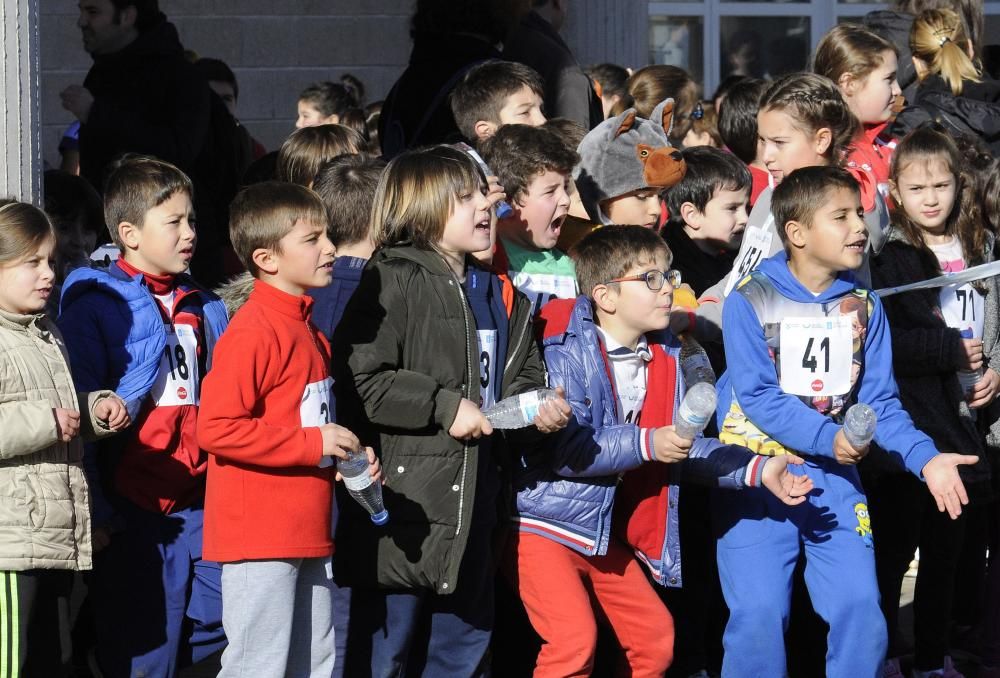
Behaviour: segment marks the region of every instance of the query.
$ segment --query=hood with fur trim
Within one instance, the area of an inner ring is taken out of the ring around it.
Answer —
[[[645,188],[667,189],[679,182],[685,174],[686,166],[679,152],[670,145],[669,136],[673,121],[674,99],[667,99],[655,107],[649,120],[638,117],[635,109],[629,109],[620,115],[606,120],[589,132],[580,144],[578,150],[581,160],[574,170],[574,180],[582,202],[592,222],[608,225],[612,223],[600,208],[600,202]]]

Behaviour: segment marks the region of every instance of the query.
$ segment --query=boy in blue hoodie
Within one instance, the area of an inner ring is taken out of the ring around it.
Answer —
[[[666,330],[676,278],[667,244],[653,231],[639,226],[610,226],[595,230],[576,245],[573,254],[584,295],[574,300],[552,300],[541,310],[545,326],[544,353],[551,386],[563,386],[575,417],[542,454],[526,454],[514,471],[516,533],[510,548],[516,587],[536,631],[545,640],[534,671],[535,677],[589,675],[593,669],[598,605],[621,644],[632,677],[661,676],[673,658],[673,622],[632,552],[647,566],[658,584],[681,586],[678,532],[678,481],[683,478],[731,488],[764,486],[789,504],[801,503],[812,486],[806,477],[789,474],[785,464],[802,462],[794,457],[767,460],[736,446],[721,446],[717,440],[681,438],[672,425],[685,389],[679,364],[679,342]]]
[[[853,448],[839,426],[849,405],[858,402],[870,404],[879,418],[874,440],[908,470],[925,480],[939,507],[955,518],[968,500],[955,466],[975,462],[977,457],[939,453],[928,437],[916,429],[900,403],[893,375],[889,330],[879,298],[858,284],[851,271],[861,265],[867,240],[858,185],[848,172],[834,167],[809,167],[792,172],[773,192],[772,210],[784,248],[738,284],[722,313],[728,371],[719,384],[720,441],[743,445],[762,455],[799,454],[807,460],[802,468],[817,488],[803,505],[787,507],[762,494],[738,493],[720,495],[718,560],[725,598],[731,612],[724,636],[723,676],[779,676],[785,674],[784,634],[789,614],[793,570],[802,548],[806,557],[805,580],[815,609],[828,624],[827,677],[880,676],[887,642],[875,574],[872,535],[866,502],[855,465],[868,451]]]

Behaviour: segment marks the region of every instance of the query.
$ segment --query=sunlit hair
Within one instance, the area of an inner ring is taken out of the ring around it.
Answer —
[[[912,55],[926,64],[928,68],[927,75],[939,75],[948,85],[954,95],[961,95],[964,81],[981,82],[981,74],[966,51],[971,42],[962,20],[957,13],[948,9],[937,9],[923,11],[913,22],[910,32],[910,46]]]
[[[443,237],[445,225],[457,200],[462,196],[477,191],[486,192],[486,178],[473,159],[464,152],[447,145],[439,145],[405,152],[392,160],[382,175],[375,192],[371,221],[376,246],[385,246],[409,241],[419,249],[434,249]]]
[[[0,199],[0,266],[8,265],[36,252],[44,241],[55,236],[54,228],[45,212],[30,204],[9,199]]]
[[[845,73],[857,81],[862,81],[883,64],[886,52],[897,53],[895,45],[865,27],[855,24],[840,24],[825,34],[817,46],[813,61],[813,71],[837,83]]]
[[[280,148],[277,159],[276,176],[278,180],[308,186],[312,184],[319,169],[324,163],[340,155],[358,153],[364,150],[365,142],[361,135],[351,128],[337,124],[326,124],[298,129],[289,136]]]

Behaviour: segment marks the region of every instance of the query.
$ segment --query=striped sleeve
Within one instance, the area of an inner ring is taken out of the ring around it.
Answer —
[[[764,467],[770,456],[754,455],[754,457],[746,467],[745,484],[748,487],[757,487],[761,485]]]
[[[643,461],[655,461],[653,436],[657,428],[640,428],[640,453]]]

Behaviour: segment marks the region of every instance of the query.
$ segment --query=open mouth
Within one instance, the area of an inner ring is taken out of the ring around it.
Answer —
[[[488,217],[483,220],[475,224],[475,229],[478,231],[484,231],[489,232],[491,226],[491,222]]]
[[[864,253],[867,242],[867,238],[863,238],[850,243],[846,246],[849,251],[860,253]]]
[[[43,298],[47,298],[51,295],[52,287],[47,287],[35,291]]]
[[[567,214],[562,214],[551,222],[550,227],[552,231],[558,234],[566,218]]]

